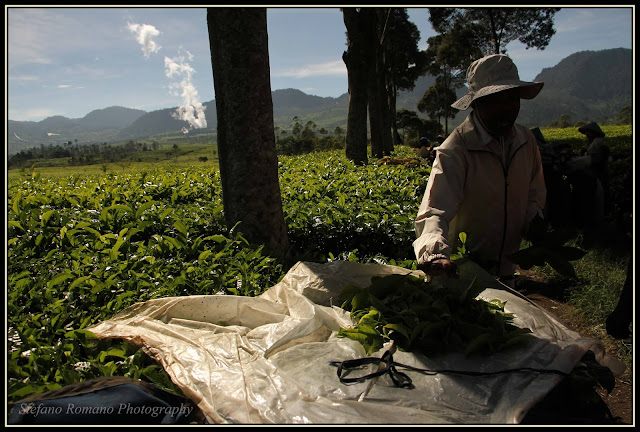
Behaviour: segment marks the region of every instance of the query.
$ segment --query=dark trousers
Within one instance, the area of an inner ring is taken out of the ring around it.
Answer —
[[[613,337],[622,339],[630,336],[629,326],[632,322],[633,296],[632,290],[633,272],[633,256],[630,256],[628,264],[626,277],[618,303],[614,310],[608,317],[606,321],[606,330],[609,335]]]

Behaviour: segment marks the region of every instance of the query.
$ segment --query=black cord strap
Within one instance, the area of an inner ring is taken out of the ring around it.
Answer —
[[[387,350],[381,358],[373,357],[368,357],[357,359],[341,361],[330,361],[329,364],[338,367],[337,374],[341,383],[348,384],[365,381],[388,373],[395,387],[408,388],[412,387],[412,380],[404,373],[397,371],[396,366],[405,367],[402,364],[394,362],[391,352]],[[349,378],[343,375],[343,373],[348,374],[350,369],[358,368],[364,365],[373,364],[380,364],[386,362],[386,366],[375,372],[359,377]]]
[[[341,383],[348,384],[365,381],[385,374],[389,375],[395,387],[408,388],[413,388],[412,379],[404,373],[397,370],[398,367],[407,369],[428,375],[445,374],[455,374],[471,376],[488,376],[508,373],[523,372],[550,373],[566,376],[570,374],[559,370],[547,369],[538,369],[526,367],[484,372],[472,371],[463,371],[446,369],[438,370],[426,369],[418,368],[400,363],[394,361],[392,355],[388,350],[380,357],[367,357],[356,359],[341,361],[330,361],[329,364],[333,366],[337,366],[337,374]],[[365,365],[374,364],[379,365],[383,363],[387,365],[383,368],[381,368],[377,371],[363,376],[355,377],[347,377],[350,371]]]

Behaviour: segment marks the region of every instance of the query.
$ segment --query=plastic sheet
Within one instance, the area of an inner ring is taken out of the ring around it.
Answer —
[[[281,281],[257,297],[219,295],[164,298],[134,305],[109,320],[89,329],[100,338],[123,338],[139,345],[160,363],[186,396],[196,403],[211,423],[274,424],[515,424],[562,379],[561,375],[525,371],[483,376],[471,376],[443,374],[430,375],[406,370],[415,385],[411,389],[394,387],[389,376],[380,376],[363,400],[359,400],[369,383],[342,384],[330,362],[367,357],[360,343],[337,336],[338,329],[353,325],[348,313],[339,307],[338,295],[346,285],[369,286],[372,276],[395,274],[420,273],[393,266],[337,261],[323,264],[298,262]],[[471,261],[460,262],[461,277],[470,281],[475,277],[487,288],[478,297],[506,301],[505,311],[515,314],[515,325],[530,328],[536,336],[528,346],[487,356],[468,356],[456,353],[432,357],[397,350],[394,361],[424,369],[449,369],[484,372],[518,368],[554,369],[569,373],[588,350],[594,351],[598,361],[619,375],[625,367],[607,354],[599,340],[582,337],[562,324],[553,316],[493,278]],[[372,355],[381,357],[386,347]]]

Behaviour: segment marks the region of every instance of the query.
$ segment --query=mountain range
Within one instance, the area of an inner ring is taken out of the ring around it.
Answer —
[[[622,107],[633,104],[633,57],[631,49],[618,48],[598,51],[582,51],[570,55],[551,68],[544,68],[533,80],[545,82],[542,92],[534,100],[523,100],[518,122],[530,127],[539,126],[543,127],[567,113],[573,123],[583,120],[603,123],[614,119]],[[150,139],[161,134],[169,134],[176,139],[184,135],[182,130],[189,127],[188,123],[174,118],[175,107],[148,112],[116,106],[93,111],[78,120],[59,116],[50,117],[38,122],[7,120],[7,151],[9,156],[27,148],[72,141],[79,144],[108,143]],[[275,126],[286,129],[291,127],[295,116],[302,125],[310,121],[330,131],[339,126],[346,129],[348,105],[348,93],[336,98],[314,96],[295,89],[284,89],[272,91]],[[415,111],[418,102],[424,93],[435,81],[434,77],[425,75],[416,82],[413,90],[398,92],[397,109],[403,108]],[[191,129],[188,135],[215,134],[217,124],[215,100],[203,103],[208,124],[207,129]],[[459,112],[454,119],[449,121],[449,130],[464,120],[468,112]],[[458,97],[466,93],[466,87],[458,90]]]

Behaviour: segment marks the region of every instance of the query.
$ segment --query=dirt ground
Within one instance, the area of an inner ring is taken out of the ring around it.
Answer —
[[[585,337],[593,337],[601,340],[609,354],[619,358],[618,347],[622,342],[608,336],[596,335],[593,331],[576,312],[573,307],[557,299],[552,298],[548,291],[540,288],[544,283],[527,273],[521,271],[522,276],[519,278],[516,289],[537,304],[557,317],[560,322]],[[602,387],[595,390],[607,406],[615,419],[615,424],[634,425],[633,394],[633,372],[627,368],[623,374],[616,378],[616,385],[609,395]]]

